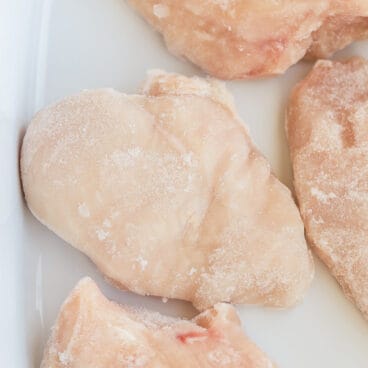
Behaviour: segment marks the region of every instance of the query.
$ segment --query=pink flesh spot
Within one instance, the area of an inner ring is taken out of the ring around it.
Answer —
[[[196,332],[192,331],[194,332],[189,332],[181,334],[179,334],[176,336],[178,340],[179,340],[184,344],[189,342],[189,343],[197,341],[201,341],[209,336],[208,331],[202,332]]]
[[[216,338],[220,335],[215,331],[209,328],[209,330],[201,331],[192,331],[180,334],[177,334],[176,338],[181,342],[184,344],[191,344],[197,342],[201,342],[208,339],[209,338]]]

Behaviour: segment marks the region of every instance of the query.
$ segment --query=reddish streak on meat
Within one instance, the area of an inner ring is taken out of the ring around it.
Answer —
[[[208,338],[212,338],[215,339],[220,337],[220,334],[216,331],[212,329],[209,329],[202,332],[203,331],[192,331],[180,334],[177,334],[176,338],[181,342],[185,344],[190,343],[199,342],[204,340]]]
[[[210,337],[208,331],[202,332],[196,332],[192,331],[194,332],[189,332],[181,334],[179,334],[176,336],[178,340],[185,344],[189,340],[194,339]]]

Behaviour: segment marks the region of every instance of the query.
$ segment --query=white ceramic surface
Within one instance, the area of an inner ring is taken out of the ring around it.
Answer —
[[[161,37],[130,9],[124,0],[0,0],[0,171],[2,175],[0,182],[0,242],[2,249],[0,260],[1,303],[0,324],[0,362],[3,367],[28,368],[39,367],[44,343],[62,302],[74,285],[82,276],[91,275],[109,297],[120,302],[148,307],[163,313],[190,317],[196,313],[188,303],[173,301],[164,303],[158,298],[142,297],[119,291],[107,284],[88,259],[49,231],[34,219],[24,205],[18,178],[18,148],[24,129],[34,112],[51,102],[82,89],[108,86],[130,93],[135,92],[149,68],[159,68],[191,75],[202,73],[192,65],[169,54],[163,44]],[[368,364],[368,325],[351,303],[347,301],[337,284],[317,260],[315,280],[303,303],[292,310],[275,310],[252,306],[237,307],[246,331],[277,363],[280,368],[366,368]],[[311,64],[304,63],[290,69],[285,76],[258,81],[226,83],[235,96],[238,111],[248,125],[253,139],[271,163],[274,171],[285,184],[291,186],[291,172],[283,125],[285,107],[289,92],[293,85],[310,70]],[[357,54],[368,57],[368,42],[353,45],[337,56],[341,57]]]

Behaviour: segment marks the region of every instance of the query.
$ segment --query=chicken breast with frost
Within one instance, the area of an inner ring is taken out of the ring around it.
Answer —
[[[239,79],[254,78],[282,73],[305,56],[312,57],[326,57],[355,40],[368,37],[368,4],[366,0],[228,0],[129,0],[130,4],[157,30],[162,34],[171,53],[185,57],[211,75],[224,79]]]
[[[368,2],[365,0],[337,0],[331,2],[330,9],[327,16],[324,20],[322,26],[312,34],[313,41],[307,52],[307,58],[311,59],[326,58],[330,56],[336,51],[342,49],[354,41],[368,39]]]
[[[355,302],[367,319],[368,315],[368,98],[368,62],[362,59],[357,58],[344,62],[319,61],[309,75],[299,83],[292,94],[288,111],[287,130],[293,164],[295,189],[306,228],[306,233],[310,243],[342,286],[348,297]]]
[[[243,334],[235,309],[230,304],[219,304],[200,314],[191,321],[166,317],[157,313],[121,306],[106,299],[91,279],[85,278],[79,282],[62,307],[45,351],[41,368],[79,368],[84,367],[105,368],[169,368],[190,367],[213,368],[217,367],[240,368],[270,368],[275,367],[263,352]]]
[[[219,302],[254,303],[282,307],[293,305],[303,297],[313,277],[313,263],[305,242],[303,225],[297,208],[288,189],[271,174],[269,164],[253,145],[245,128],[235,112],[232,99],[222,84],[215,81],[158,72],[149,77],[140,95],[128,95],[109,89],[86,91],[67,98],[39,112],[31,122],[23,142],[21,166],[23,186],[28,206],[39,220],[68,242],[89,256],[103,273],[118,286],[138,293],[189,300],[201,311]]]

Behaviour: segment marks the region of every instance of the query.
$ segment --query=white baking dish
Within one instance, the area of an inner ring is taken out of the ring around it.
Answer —
[[[39,367],[43,346],[61,303],[78,279],[85,275],[92,276],[108,296],[121,302],[145,306],[171,315],[190,316],[196,312],[186,303],[171,301],[165,304],[158,298],[145,298],[116,290],[106,283],[90,261],[40,224],[31,215],[24,205],[18,178],[18,149],[26,125],[36,110],[57,99],[85,88],[109,86],[130,93],[135,91],[148,69],[159,68],[190,74],[201,74],[196,68],[168,54],[161,39],[130,9],[124,0],[1,0],[0,6],[0,168],[2,176],[0,183],[0,242],[2,249],[0,260],[1,285],[0,342],[0,360],[3,367]],[[246,332],[283,368],[348,368],[366,368],[368,364],[368,325],[351,303],[346,300],[336,283],[318,261],[316,278],[302,305],[290,310],[273,310],[256,307],[238,307]],[[282,77],[252,82],[233,82],[227,84],[235,96],[239,113],[248,124],[255,142],[270,161],[275,172],[284,183],[291,185],[290,167],[283,126],[283,113],[290,88],[310,69],[311,64],[299,64]],[[339,57],[356,54],[368,56],[368,43],[359,43],[340,53]]]

